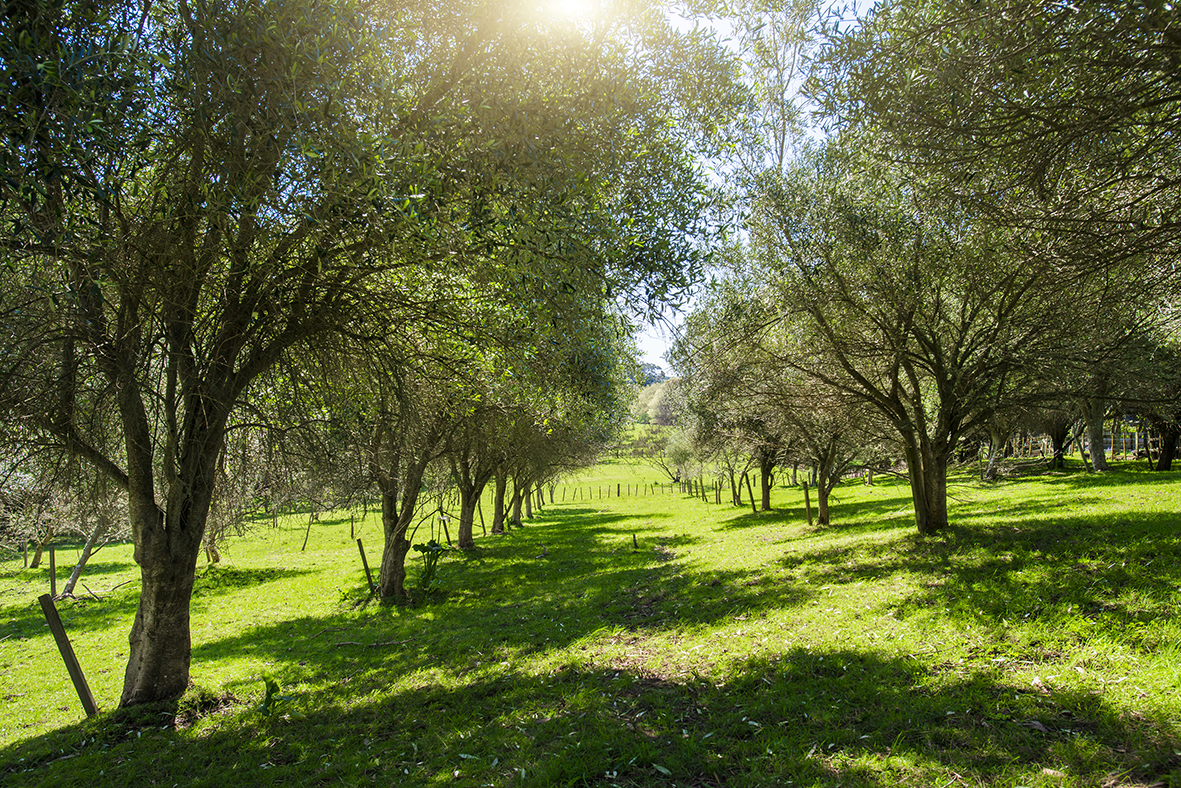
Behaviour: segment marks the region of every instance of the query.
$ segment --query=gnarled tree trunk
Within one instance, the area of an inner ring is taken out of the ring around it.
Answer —
[[[778,452],[771,448],[761,447],[758,452],[758,457],[761,487],[761,510],[766,511],[771,511],[771,491],[773,471],[777,463]]]
[[[1181,439],[1181,412],[1173,420],[1163,423],[1158,428],[1158,455],[1155,467],[1156,471],[1171,471],[1173,461],[1176,457],[1178,444]]]
[[[508,475],[506,469],[499,467],[495,474],[495,484],[493,500],[493,520],[491,530],[492,534],[503,534],[505,530],[505,505]]]
[[[131,385],[120,392],[128,463],[127,483],[129,515],[135,542],[134,556],[141,573],[140,599],[129,639],[129,653],[120,705],[125,706],[180,698],[188,685],[191,656],[190,605],[196,570],[215,484],[215,471],[231,401],[224,397],[210,397],[187,408],[184,429],[186,452],[166,479],[166,506],[161,510],[155,499],[151,432],[140,400]]]
[[[380,483],[381,489],[382,519],[384,542],[378,582],[378,594],[380,598],[403,604],[409,600],[405,587],[406,570],[405,561],[412,545],[406,535],[413,509],[399,511],[397,504],[399,491],[396,484]]]
[[[990,425],[989,432],[989,454],[987,466],[983,477],[984,481],[996,481],[999,470],[999,461],[1010,436],[1002,428]]]
[[[400,445],[398,430],[388,425],[378,426],[373,465],[381,500],[382,519],[384,542],[378,584],[378,594],[381,599],[403,605],[410,599],[405,587],[405,560],[412,546],[407,532],[414,517],[426,467],[435,456],[435,452],[441,439],[437,431],[427,430],[414,445]]]
[[[460,510],[457,531],[457,546],[461,549],[469,549],[474,548],[474,525],[476,506],[479,499],[480,490],[468,490],[460,489]]]
[[[1090,453],[1091,464],[1095,472],[1101,472],[1110,470],[1106,457],[1106,440],[1105,429],[1106,409],[1107,401],[1099,396],[1085,400],[1083,404],[1083,410]]]
[[[951,451],[941,451],[928,440],[912,432],[902,434],[907,462],[917,529],[921,535],[930,535],[948,527],[947,502],[947,469]]]
[[[1042,418],[1042,429],[1049,435],[1052,452],[1049,466],[1053,469],[1063,469],[1065,465],[1065,451],[1072,419],[1062,412],[1058,411],[1051,411]]]
[[[513,492],[511,502],[511,521],[514,526],[520,527],[522,523],[522,503],[526,492],[521,486],[518,480],[514,477]]]

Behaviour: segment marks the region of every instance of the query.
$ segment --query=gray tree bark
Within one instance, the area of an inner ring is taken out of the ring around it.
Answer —
[[[106,533],[110,525],[110,520],[101,511],[97,516],[97,522],[88,537],[78,561],[62,590],[61,596],[71,596],[76,585],[80,579],[83,570],[94,551],[99,539]]]

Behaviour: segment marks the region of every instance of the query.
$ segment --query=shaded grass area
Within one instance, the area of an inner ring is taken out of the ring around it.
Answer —
[[[314,526],[307,553],[298,552],[307,518],[296,517],[228,544],[225,565],[202,570],[194,605],[194,686],[178,706],[111,713],[83,721],[47,634],[41,631],[30,581],[7,563],[0,584],[0,682],[10,712],[0,724],[0,783],[25,786],[70,784],[311,785],[878,785],[1181,786],[1181,632],[1175,622],[1181,579],[1181,476],[1127,469],[1103,476],[1052,474],[1011,478],[989,487],[961,477],[953,487],[952,531],[925,541],[914,536],[906,488],[894,482],[839,487],[830,528],[808,528],[799,491],[776,489],[775,512],[757,513],[671,494],[549,504],[533,522],[500,538],[478,538],[475,551],[448,554],[439,568],[444,589],[413,609],[364,604],[364,583],[346,517]],[[135,598],[134,582],[101,599],[61,603],[87,671],[103,708],[113,707]],[[260,714],[264,671],[279,680],[283,696],[272,715]],[[608,464],[594,470],[596,485],[634,477],[635,467]],[[356,525],[376,551],[376,520]]]

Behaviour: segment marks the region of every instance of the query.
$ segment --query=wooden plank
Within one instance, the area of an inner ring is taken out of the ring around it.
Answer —
[[[95,700],[76,657],[50,593],[39,596],[39,601],[47,621],[82,705],[88,716],[94,716],[98,714],[98,710]]]

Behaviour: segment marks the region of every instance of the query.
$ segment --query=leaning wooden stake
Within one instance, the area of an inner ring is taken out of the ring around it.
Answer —
[[[377,594],[377,589],[373,581],[371,573],[363,547],[362,541],[359,537],[356,541],[358,547],[370,590],[370,595],[372,596]]]
[[[51,595],[46,594],[39,597],[39,601],[47,621],[49,627],[55,638],[57,645],[82,705],[88,716],[94,716],[98,714],[97,705],[73,650]]]

